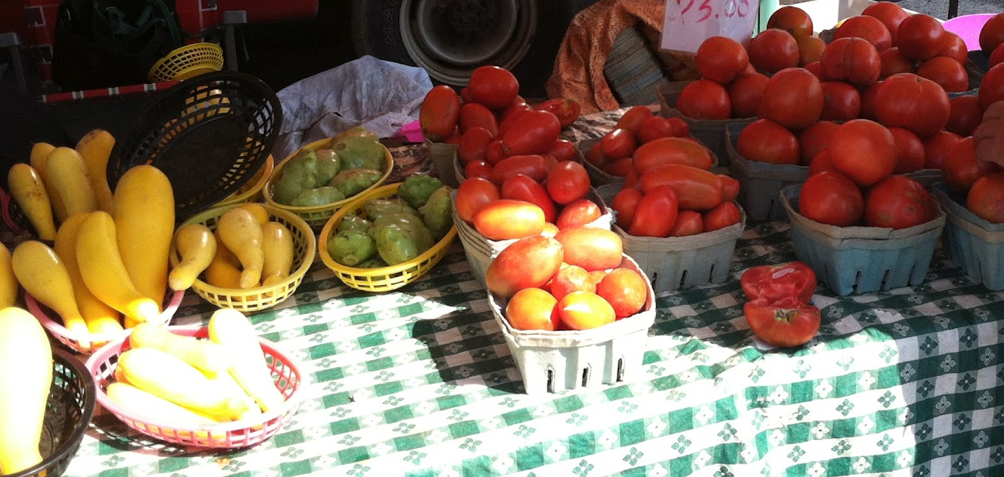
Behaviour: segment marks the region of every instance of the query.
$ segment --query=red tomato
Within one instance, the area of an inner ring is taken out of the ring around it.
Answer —
[[[750,301],[761,299],[773,302],[789,299],[794,299],[799,303],[809,303],[817,287],[817,279],[814,271],[809,265],[799,261],[792,261],[773,265],[761,265],[752,267],[746,270],[741,277],[740,282],[742,289]]]
[[[850,84],[842,81],[830,81],[822,83],[824,98],[824,105],[820,120],[846,121],[860,117],[861,99],[858,90]]]
[[[749,63],[749,58],[745,48],[738,42],[731,38],[722,36],[713,36],[703,41],[697,50],[695,58],[696,68],[702,78],[722,84],[727,84],[744,72]]]
[[[831,136],[828,149],[835,168],[859,185],[867,187],[877,183],[892,174],[897,164],[897,152],[894,137],[884,125],[868,120],[859,119],[846,122],[838,127]]]
[[[934,169],[940,169],[946,156],[948,151],[957,141],[961,140],[961,136],[945,131],[941,131],[923,140],[925,149],[925,168]]]
[[[680,210],[673,226],[669,233],[669,236],[676,237],[688,236],[703,233],[703,218],[700,212],[688,210]]]
[[[979,37],[979,43],[982,51],[987,52],[993,52],[1000,44],[1004,44],[1004,13],[998,13],[992,17],[985,23],[981,29]]]
[[[532,235],[516,241],[501,251],[488,267],[485,278],[488,291],[504,297],[511,297],[524,288],[540,288],[549,281],[560,268],[563,262],[564,252],[562,244],[553,238],[537,235]]]
[[[486,161],[488,145],[494,141],[492,133],[486,129],[481,127],[473,127],[462,135],[459,143],[457,153],[463,164],[479,161]]]
[[[731,104],[728,93],[722,85],[712,81],[701,79],[692,82],[683,88],[677,99],[676,108],[684,115],[693,119],[705,119],[722,120],[729,119],[731,114]]]
[[[815,76],[822,81],[821,64],[819,60],[804,65],[804,68]]]
[[[751,38],[748,48],[749,62],[757,71],[768,73],[774,73],[786,68],[797,67],[799,60],[799,48],[793,36],[786,31],[778,29],[768,29]]]
[[[640,175],[638,182],[643,193],[647,195],[656,188],[663,185],[669,186],[676,194],[679,208],[701,211],[708,210],[716,206],[722,202],[722,185],[717,175],[713,173],[703,169],[681,164],[666,164],[649,169]],[[639,218],[637,212],[633,222],[638,222]]]
[[[639,201],[634,211],[630,226],[627,230],[628,234],[635,236],[665,237],[669,235],[677,218],[679,208],[679,204],[676,193],[668,186],[663,185],[652,189],[644,194]]]
[[[949,150],[942,165],[942,175],[947,186],[952,190],[962,194],[967,193],[974,182],[979,178],[1000,170],[996,163],[983,161],[977,161],[975,145],[972,137],[966,137],[955,143]]]
[[[1004,64],[998,64],[990,68],[985,75],[980,85],[978,95],[982,108],[986,109],[995,102],[1004,100]]]
[[[597,220],[603,215],[598,205],[591,200],[584,198],[572,202],[563,207],[556,220],[555,223],[559,230],[572,227],[580,226],[584,226]]]
[[[968,49],[963,39],[958,35],[952,32],[946,31],[947,38],[943,47],[937,56],[946,57],[951,58],[960,64],[965,65],[968,60]]]
[[[872,16],[880,20],[889,32],[894,43],[895,43],[899,24],[910,14],[901,7],[894,3],[883,1],[881,2],[873,3],[863,10],[862,15]]]
[[[809,169],[809,177],[823,171],[827,170],[836,172],[836,169],[833,167],[832,160],[827,149],[822,149],[815,157],[811,159],[808,165]]]
[[[435,142],[441,141],[453,134],[458,122],[460,107],[460,98],[451,87],[444,85],[433,87],[426,95],[420,108],[419,121],[424,137]]]
[[[664,164],[684,164],[704,169],[710,169],[713,161],[710,151],[703,145],[687,138],[667,137],[648,142],[636,149],[633,154],[634,166],[641,173],[651,168]]]
[[[648,143],[659,138],[672,137],[676,136],[677,129],[674,127],[674,123],[670,122],[669,119],[659,116],[652,116],[644,120],[635,135],[639,145]]]
[[[614,310],[616,319],[626,318],[635,315],[644,307],[647,296],[647,290],[646,279],[634,270],[626,268],[616,268],[605,275],[601,281],[596,285],[596,293],[610,303]]]
[[[778,72],[771,77],[765,86],[758,113],[761,118],[770,119],[790,128],[805,128],[818,121],[823,108],[823,94],[821,84],[817,77],[803,68],[789,68]]]
[[[549,289],[552,296],[558,300],[562,299],[566,295],[575,291],[581,291],[596,292],[596,284],[592,279],[589,272],[581,267],[573,265],[567,265],[559,269],[550,282]]]
[[[500,118],[500,122],[497,137],[499,138],[503,137],[512,126],[517,123],[522,115],[532,110],[532,108],[525,104],[516,104],[508,107],[503,113]]]
[[[505,316],[510,326],[519,330],[543,330],[552,331],[556,330],[558,324],[553,310],[558,301],[552,294],[539,288],[525,288],[515,293],[506,305]]]
[[[610,230],[594,227],[579,226],[561,229],[555,237],[564,247],[564,261],[570,265],[577,265],[588,271],[615,268],[621,263],[623,256],[623,245],[621,237]]]
[[[636,147],[635,134],[628,130],[624,129],[614,129],[603,136],[599,144],[604,158],[608,161],[614,160],[632,155]]]
[[[467,89],[473,101],[495,110],[500,110],[510,106],[518,95],[519,83],[515,76],[510,71],[497,66],[487,65],[476,68],[471,74],[468,84]]]
[[[873,45],[875,49],[879,51],[884,50],[892,46],[892,36],[887,27],[878,19],[874,17],[866,15],[858,15],[847,18],[836,31],[833,36],[834,42],[838,39],[847,38],[859,38],[864,40]]]
[[[548,173],[553,165],[553,158],[546,157],[538,155],[515,155],[504,158],[492,167],[491,181],[501,186],[507,178],[517,174],[524,174],[539,182],[543,182],[547,177]]]
[[[963,137],[972,135],[973,132],[982,121],[983,109],[977,96],[959,96],[950,100],[950,115],[949,120],[945,127],[945,130]]]
[[[597,294],[584,291],[577,291],[568,294],[560,300],[556,306],[557,313],[563,323],[571,329],[576,330],[582,330],[594,328],[614,322],[617,318],[614,309],[608,302]]]
[[[555,115],[546,111],[531,110],[520,115],[517,122],[510,127],[504,133],[500,133],[503,143],[503,150],[509,155],[540,154],[550,149],[558,138],[561,128],[559,121]]]
[[[988,64],[987,68],[989,69],[999,64],[1004,63],[1004,47],[998,45],[989,56]],[[1001,44],[1004,45],[1004,43]]]
[[[581,105],[572,99],[556,98],[539,103],[534,109],[549,111],[558,118],[561,128],[565,128],[569,126],[577,120],[581,111]]]
[[[923,185],[915,180],[903,175],[892,175],[869,189],[865,199],[865,226],[901,229],[919,225],[933,220],[938,206]]]
[[[969,89],[969,77],[963,65],[951,58],[943,56],[937,56],[923,62],[917,70],[917,75],[931,80],[940,85],[947,92],[961,92]]]
[[[619,177],[626,177],[630,172],[634,170],[634,160],[630,157],[626,157],[617,160],[603,167],[603,171],[611,175]]]
[[[897,165],[893,172],[895,174],[899,174],[919,170],[924,168],[926,160],[926,153],[923,142],[914,134],[908,130],[901,128],[889,128],[890,133],[892,133],[897,151]]]
[[[574,143],[566,139],[558,139],[551,148],[543,154],[552,157],[559,163],[565,161],[575,160],[577,156],[578,152]]]
[[[880,90],[885,81],[879,81],[864,89],[861,94],[861,107],[860,118],[867,119],[876,120],[877,118],[875,111],[875,99],[879,90]]]
[[[730,176],[723,174],[719,174],[718,177],[722,186],[722,202],[733,202],[738,196],[740,191],[741,185],[740,181]]]
[[[879,78],[884,79],[895,74],[904,73],[914,73],[916,69],[914,60],[909,59],[902,55],[898,47],[893,47],[880,52],[881,65]]]
[[[725,228],[733,225],[739,222],[741,218],[741,213],[737,205],[732,202],[723,202],[717,206],[703,213],[702,220],[705,233]]]
[[[745,303],[744,310],[746,319],[756,337],[773,346],[782,347],[797,347],[809,342],[817,334],[821,321],[820,310],[812,305],[805,304],[777,302],[771,303],[764,300]]]
[[[973,184],[967,196],[967,208],[979,217],[992,223],[1004,223],[1004,172],[997,172],[977,179]]]
[[[910,15],[901,22],[897,30],[895,46],[899,47],[902,54],[908,58],[921,61],[934,57],[941,51],[947,38],[945,30],[940,21],[929,15],[919,13]]]
[[[932,81],[914,74],[902,73],[885,79],[875,95],[875,113],[880,123],[888,127],[903,127],[912,131],[920,137],[925,138],[942,130],[947,123],[950,113],[950,105],[948,95],[941,86]]]
[[[831,121],[819,121],[803,131],[798,135],[799,151],[799,164],[804,166],[810,164],[813,158],[828,146],[830,137],[839,125]]]
[[[634,135],[645,119],[653,116],[652,110],[646,106],[633,106],[627,110],[617,122],[615,128],[630,130]]]
[[[507,157],[503,149],[502,141],[500,139],[496,139],[487,146],[485,154],[486,160],[489,164],[495,165],[503,159]]]
[[[469,130],[476,127],[483,128],[491,133],[493,138],[497,136],[498,132],[498,123],[495,114],[485,106],[477,103],[467,103],[460,107],[458,122],[461,133],[465,133]]]
[[[799,163],[799,143],[794,134],[782,125],[768,119],[758,119],[741,130],[738,140],[738,151],[740,155],[751,161],[778,164],[784,164],[795,165]]]
[[[689,126],[684,120],[678,117],[671,117],[669,118],[665,118],[666,122],[671,126],[673,130],[672,137],[678,137],[685,138],[690,137],[690,133]]]
[[[547,176],[545,185],[550,196],[559,204],[568,204],[584,197],[591,190],[588,172],[580,163],[573,161],[563,161],[552,167]]]
[[[634,216],[637,206],[643,195],[641,191],[637,189],[625,188],[616,194],[611,203],[611,207],[616,213],[616,225],[625,230],[629,228]]]
[[[758,73],[744,73],[737,78],[727,87],[732,107],[732,118],[742,118],[755,117],[757,113],[765,87],[768,81],[768,76]]]
[[[859,224],[864,213],[864,201],[860,188],[846,176],[836,171],[822,171],[809,177],[805,182],[799,195],[798,202],[799,213],[809,219],[826,224],[844,227]]]
[[[813,36],[796,36],[795,39],[799,49],[799,62],[798,66],[805,67],[810,64],[820,61],[822,55],[826,48],[826,43],[820,38]]]
[[[873,45],[864,39],[855,37],[846,37],[835,40],[827,46],[820,60],[822,77],[827,81],[845,81],[857,86],[868,86],[877,81],[881,72],[882,62],[879,52]],[[879,21],[871,17],[851,17],[867,19],[877,22]],[[878,27],[885,29],[880,23]]]
[[[788,5],[790,6],[783,6],[774,11],[769,18],[766,26],[768,29],[774,28],[786,31],[794,37],[813,36],[813,24],[812,19],[806,11],[800,8]]]
[[[458,216],[463,220],[472,224],[474,215],[485,205],[491,202],[501,199],[501,195],[498,186],[486,179],[478,177],[469,177],[458,186],[454,203]]]
[[[485,161],[474,161],[467,164],[464,169],[464,178],[479,178],[490,179],[493,166],[489,163]]]
[[[602,144],[598,141],[590,148],[585,157],[586,161],[598,168],[602,168],[609,162],[604,155],[602,151]]]
[[[473,225],[478,232],[490,240],[503,240],[518,239],[529,236],[540,234],[545,224],[544,214],[541,208],[535,204],[519,200],[499,199],[483,205],[473,217]]]
[[[526,202],[537,205],[543,213],[545,222],[554,223],[558,218],[557,206],[543,185],[528,176],[521,174],[516,174],[507,178],[504,182],[500,190],[501,198]]]

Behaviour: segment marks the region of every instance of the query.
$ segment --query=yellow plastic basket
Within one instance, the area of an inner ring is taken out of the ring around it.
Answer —
[[[327,221],[320,233],[319,255],[323,263],[334,272],[337,277],[350,287],[369,292],[385,292],[397,289],[415,281],[434,267],[445,255],[457,235],[456,224],[451,228],[445,237],[427,251],[414,259],[400,264],[381,268],[369,269],[349,267],[336,262],[327,251],[327,243],[337,229],[343,217],[362,209],[367,200],[385,198],[395,195],[401,183],[396,183],[383,186],[362,195],[341,209]]]
[[[290,158],[294,157],[299,150],[282,160],[274,169],[263,190],[263,195],[267,203],[274,207],[291,212],[302,218],[312,228],[319,229],[340,209],[360,197],[369,193],[384,184],[392,173],[394,165],[393,156],[386,147],[382,146],[385,152],[385,168],[383,176],[373,185],[356,195],[343,200],[320,206],[298,207],[281,204],[274,201],[272,193],[276,181],[282,177],[283,168],[288,163]],[[309,149],[316,150],[329,147],[332,138],[319,140],[305,145],[300,149]]]
[[[222,308],[231,308],[244,312],[257,311],[269,308],[281,302],[293,294],[313,262],[316,251],[316,240],[312,229],[299,217],[292,213],[267,205],[263,205],[270,215],[270,219],[285,225],[291,233],[294,245],[294,252],[292,270],[286,280],[274,285],[243,289],[236,289],[216,287],[205,282],[200,278],[195,281],[192,288],[197,294],[207,301]],[[232,204],[227,206],[215,207],[194,216],[179,225],[202,224],[215,231],[220,215],[239,204]],[[178,265],[180,258],[173,249],[170,256],[172,266]]]
[[[203,74],[222,70],[224,63],[224,55],[221,47],[215,43],[201,42],[180,47],[172,51],[153,65],[148,74],[150,82],[179,81]]]
[[[262,191],[274,168],[274,159],[270,154],[264,165],[252,178],[252,179],[230,196],[215,205],[218,206],[238,204],[249,202],[255,202],[260,200]]]

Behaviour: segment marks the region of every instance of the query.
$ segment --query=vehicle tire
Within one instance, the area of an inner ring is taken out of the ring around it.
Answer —
[[[598,0],[353,0],[351,25],[353,40],[357,56],[370,55],[387,61],[424,67],[436,84],[446,84],[459,88],[466,85],[471,72],[478,66],[492,64],[510,69],[520,82],[520,92],[524,97],[545,98],[544,85],[553,72],[554,59],[573,15]]]

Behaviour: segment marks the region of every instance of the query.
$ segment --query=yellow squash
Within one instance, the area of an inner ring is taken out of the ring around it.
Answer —
[[[231,364],[231,360],[225,349],[221,346],[206,340],[199,340],[189,336],[183,336],[172,333],[162,326],[145,323],[140,323],[134,327],[129,337],[131,348],[150,347],[167,352],[181,359],[198,370],[211,379],[222,373],[226,373]]]
[[[138,291],[132,282],[120,256],[116,238],[116,224],[110,214],[102,211],[96,211],[87,215],[80,226],[76,246],[76,253],[81,275],[88,289],[100,300],[138,322],[147,322],[156,320],[160,312],[160,305]]]
[[[39,464],[42,460],[39,449],[39,443],[42,431],[45,411],[52,378],[52,355],[48,337],[38,321],[29,313],[21,308],[10,307],[0,310],[0,424],[0,469],[0,475],[11,475]]]
[[[44,182],[45,179],[44,173],[46,169],[45,165],[49,155],[55,148],[55,146],[49,143],[43,142],[34,143],[30,153],[29,164],[37,171],[38,171]]]
[[[226,347],[232,359],[230,373],[247,394],[254,398],[263,412],[279,409],[285,403],[285,397],[277,388],[263,353],[258,336],[249,320],[239,311],[231,309],[219,309],[212,314],[208,326],[210,340]]]
[[[28,164],[16,163],[8,170],[8,186],[14,199],[28,218],[40,239],[48,241],[55,240],[56,230],[53,214],[53,207],[44,182],[38,170]]]
[[[11,254],[8,248],[4,244],[0,243],[0,309],[2,309],[16,305],[20,286],[13,271]]]
[[[262,229],[263,233],[263,244],[264,258],[262,276],[262,285],[267,286],[276,284],[284,280],[288,277],[293,262],[294,246],[291,233],[283,224],[273,221],[266,223]]]
[[[242,273],[240,281],[240,288],[252,288],[258,286],[260,282],[264,263],[263,238],[262,229],[253,213],[240,207],[235,207],[224,212],[219,219],[217,227],[217,232],[222,243],[238,257],[242,267]]]
[[[217,243],[216,253],[205,271],[205,282],[216,287],[231,289],[239,289],[241,276],[240,263],[239,259],[224,245],[220,241],[216,233]]]
[[[74,149],[67,147],[57,147],[49,155],[45,165],[44,181],[47,185],[51,200],[55,196],[55,202],[62,207],[55,208],[57,221],[61,222],[76,213],[97,211],[97,204],[94,191],[91,185],[86,166],[80,154]]]
[[[255,216],[256,220],[260,226],[264,226],[270,219],[270,214],[262,203],[247,202],[239,205],[238,207],[246,210],[250,212]]]
[[[170,249],[175,227],[175,205],[173,191],[170,181],[160,170],[151,165],[140,165],[129,169],[118,182],[114,195],[114,218],[117,234],[117,244],[121,259],[136,289],[159,305],[162,303],[167,287]]]
[[[86,134],[74,147],[83,159],[88,171],[91,185],[95,195],[98,209],[112,214],[113,208],[113,197],[107,179],[107,166],[111,151],[115,143],[115,139],[111,133],[102,129],[94,129]]]
[[[12,254],[12,266],[14,273],[22,287],[40,303],[49,307],[60,316],[65,327],[72,333],[88,334],[88,328],[77,306],[71,278],[65,265],[53,249],[41,242],[34,240],[29,240],[17,245]]]
[[[184,290],[190,288],[201,273],[209,267],[217,251],[217,243],[213,232],[207,227],[201,224],[188,224],[179,228],[175,234],[174,247],[180,259],[179,263],[169,272],[168,283],[172,290]]]
[[[105,392],[110,399],[127,411],[137,416],[141,416],[149,421],[167,423],[178,428],[198,429],[211,428],[221,422],[209,416],[178,405],[125,382],[114,382],[108,385]],[[214,431],[211,436],[215,440],[226,440],[226,433],[221,431]],[[205,431],[196,431],[195,435],[196,439],[206,439],[211,435]],[[179,432],[179,437],[190,438],[185,432]]]
[[[69,274],[78,308],[90,332],[98,334],[112,334],[121,332],[123,328],[119,312],[99,299],[88,289],[81,276],[77,258],[76,244],[81,224],[88,214],[83,212],[71,216],[62,223],[57,233],[53,248],[64,264]]]

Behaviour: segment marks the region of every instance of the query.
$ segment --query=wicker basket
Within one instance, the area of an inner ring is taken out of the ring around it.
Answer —
[[[371,269],[349,267],[336,262],[329,254],[326,245],[337,229],[343,217],[361,210],[368,200],[391,197],[395,195],[400,183],[383,186],[361,196],[341,209],[327,222],[320,233],[320,257],[323,263],[334,272],[337,277],[350,287],[367,292],[386,292],[400,288],[419,279],[435,266],[446,254],[457,235],[456,223],[444,237],[430,249],[409,261],[386,267]]]
[[[214,448],[239,448],[251,446],[267,440],[285,426],[296,412],[300,400],[297,391],[305,385],[298,364],[291,357],[277,349],[274,343],[264,339],[260,339],[263,354],[269,364],[276,387],[286,399],[284,405],[275,410],[271,410],[251,419],[219,424],[210,428],[180,428],[169,422],[159,422],[149,416],[135,414],[121,407],[111,400],[104,391],[113,380],[119,356],[130,348],[128,339],[122,339],[102,347],[87,360],[86,367],[96,386],[97,402],[129,427],[141,433],[169,443],[191,446]],[[208,328],[170,327],[170,331],[176,334],[204,339],[208,337]]]
[[[242,289],[221,288],[208,284],[200,278],[193,283],[192,289],[205,300],[221,308],[230,308],[245,312],[267,309],[283,301],[294,293],[309,269],[314,259],[316,248],[316,241],[312,230],[302,218],[290,212],[268,205],[264,205],[270,216],[270,220],[276,221],[287,227],[291,233],[294,244],[294,252],[292,269],[288,277],[281,282],[273,285]],[[216,207],[190,218],[178,227],[191,224],[203,224],[212,230],[216,228],[219,217],[228,210],[238,206],[233,204],[228,206]],[[173,248],[170,257],[172,266],[176,266],[181,260]]]
[[[274,207],[294,213],[301,218],[313,229],[320,230],[325,224],[338,210],[347,205],[357,198],[368,193],[381,186],[386,182],[393,170],[394,164],[393,156],[387,148],[383,147],[385,154],[385,168],[384,173],[378,181],[370,187],[356,195],[336,202],[319,206],[299,207],[286,205],[273,201],[273,190],[275,182],[282,176],[283,169],[290,159],[296,155],[297,151],[286,158],[277,165],[266,183],[262,192],[267,203]],[[311,142],[300,149],[308,149],[317,150],[330,146],[331,138]]]

